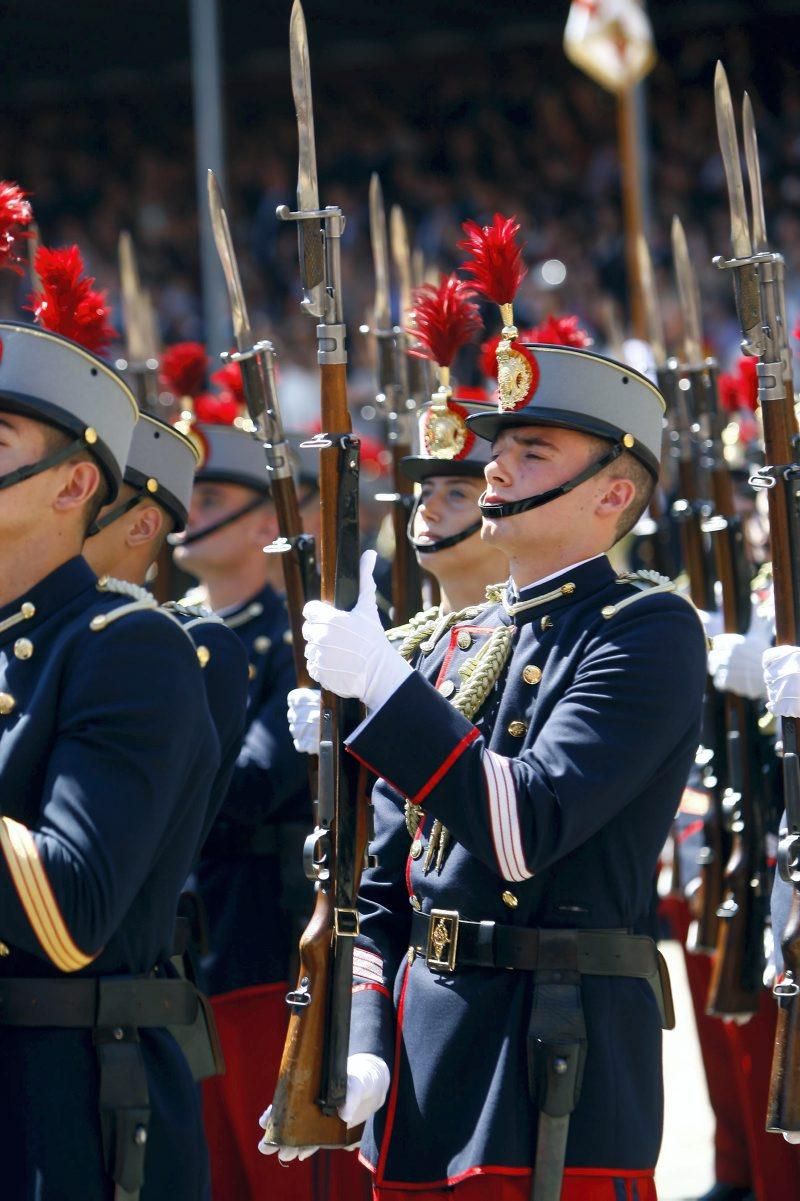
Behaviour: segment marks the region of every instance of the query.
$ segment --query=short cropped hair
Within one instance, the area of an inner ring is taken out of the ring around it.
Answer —
[[[624,511],[620,517],[614,532],[614,544],[620,541],[636,524],[649,504],[655,489],[656,480],[651,471],[635,456],[629,450],[623,450],[622,454],[604,469],[602,474],[612,479],[625,478],[634,484],[635,494],[631,503]],[[609,441],[590,435],[589,440],[592,444],[598,458],[609,450]]]

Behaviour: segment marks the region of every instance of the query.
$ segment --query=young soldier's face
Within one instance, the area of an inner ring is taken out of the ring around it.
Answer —
[[[271,505],[265,499],[265,503],[220,529],[185,546],[179,544],[174,551],[175,561],[181,568],[202,579],[208,571],[218,572],[228,568],[234,570],[244,556],[261,555],[266,544],[275,539],[275,523]],[[253,489],[232,483],[197,482],[193,490],[186,531],[186,535],[196,535],[242,509],[255,498]]]
[[[499,503],[522,499],[546,492],[563,484],[577,475],[598,457],[596,441],[577,431],[541,426],[521,426],[501,431],[493,443],[491,460],[485,469],[486,483],[485,503]],[[597,496],[603,489],[604,475],[600,473],[572,491],[542,506],[517,515],[501,518],[484,517],[482,537],[513,555],[519,547],[567,548],[589,529],[594,518]]]
[[[478,500],[484,488],[483,479],[464,476],[433,476],[422,481],[420,499],[415,515],[413,529],[415,539],[424,543],[434,544],[444,538],[459,534],[479,519]]]
[[[5,538],[23,535],[26,530],[37,528],[43,517],[52,509],[53,503],[69,471],[68,465],[63,464],[34,476],[0,492],[0,530]],[[47,427],[35,420],[15,413],[0,411],[0,476],[35,463],[51,453]]]

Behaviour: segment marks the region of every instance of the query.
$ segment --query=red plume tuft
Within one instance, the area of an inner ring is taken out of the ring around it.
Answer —
[[[94,278],[85,276],[85,268],[78,246],[74,246],[52,250],[40,245],[35,258],[35,269],[43,289],[30,296],[27,308],[34,313],[35,320],[46,329],[69,338],[98,355],[104,354],[117,335],[109,320],[110,311],[105,292],[92,289]]]
[[[750,356],[741,356],[738,361],[735,374],[720,374],[718,381],[718,393],[722,407],[729,412],[749,411],[754,412],[758,405],[757,360]]]
[[[27,228],[33,220],[33,211],[25,193],[16,184],[9,181],[0,180],[0,267],[6,267],[21,276],[25,269],[25,262],[18,252],[17,244],[31,236]]]
[[[588,332],[579,325],[579,318],[575,315],[568,315],[561,317],[550,314],[544,322],[530,330],[524,337],[520,334],[520,340],[553,345],[560,345],[578,348],[585,348],[591,346],[593,341]]]
[[[174,344],[162,354],[159,377],[160,384],[176,397],[198,397],[205,387],[205,380],[208,361],[208,356],[203,345],[197,342],[188,341]]]
[[[522,261],[522,248],[515,240],[521,227],[514,217],[507,218],[495,213],[493,225],[482,227],[472,221],[467,221],[461,226],[467,238],[456,245],[471,256],[460,267],[472,277],[470,281],[475,290],[489,300],[499,305],[512,303],[527,270]]]
[[[241,407],[237,400],[228,391],[221,394],[205,393],[195,396],[194,403],[194,411],[197,422],[215,425],[232,425],[237,417],[241,416]]]
[[[428,359],[442,367],[449,367],[459,349],[476,337],[483,327],[478,307],[471,299],[475,292],[453,273],[448,276],[441,275],[438,285],[425,284],[414,290],[408,333],[419,344],[410,349],[410,353],[420,358]]]
[[[246,405],[241,368],[238,363],[227,361],[224,366],[211,375],[211,381],[220,391],[220,395],[232,403],[239,405],[240,414]]]

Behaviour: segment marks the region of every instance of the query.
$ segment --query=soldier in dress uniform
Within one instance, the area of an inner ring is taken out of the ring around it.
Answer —
[[[300,862],[299,846],[312,820],[305,759],[295,751],[285,721],[286,695],[296,682],[285,603],[271,581],[281,569],[280,556],[263,553],[278,535],[262,445],[235,425],[197,423],[191,433],[204,445],[205,457],[196,474],[186,533],[174,553],[179,566],[200,579],[200,587],[187,598],[207,604],[241,640],[249,659],[249,695],[244,736],[221,810],[206,842],[192,884],[205,906],[210,953],[202,959],[200,984],[211,996],[226,1063],[226,1075],[205,1084],[204,1107],[215,1201],[266,1196],[277,1187],[252,1144],[253,1112],[263,1098],[264,1081],[276,1077],[288,1016],[285,1001],[289,958],[297,925],[308,916],[289,913],[281,858]],[[298,1199],[309,1186],[309,1167],[296,1183]],[[309,885],[303,894],[310,912],[314,897]]]
[[[126,584],[133,599],[149,596],[144,584],[168,537],[185,529],[196,470],[201,458],[198,444],[172,426],[141,412],[134,432],[117,500],[105,506],[90,530],[82,553],[98,577],[111,578],[124,592]],[[220,744],[221,760],[197,851],[202,846],[223,800],[241,746],[248,689],[248,661],[242,643],[218,616],[202,606],[183,606],[170,602],[165,609],[183,624],[194,642]]]
[[[191,639],[151,598],[136,598],[98,580],[80,553],[86,532],[103,503],[114,502],[138,413],[128,386],[99,358],[63,336],[3,320],[0,325],[0,646],[0,775],[3,815],[0,825],[0,1058],[2,1069],[3,1196],[35,1201],[170,1198],[200,1201],[207,1189],[207,1166],[197,1093],[185,1058],[168,1026],[188,1027],[197,1017],[197,992],[170,970],[176,903],[203,828],[208,786],[219,766],[219,749]]]
[[[418,562],[438,581],[441,603],[416,614],[411,620],[386,632],[388,637],[406,658],[414,658],[421,643],[446,633],[456,620],[475,615],[486,605],[485,590],[508,576],[508,561],[503,554],[479,538],[482,522],[478,501],[484,487],[483,471],[490,458],[488,442],[475,436],[467,427],[467,417],[491,410],[487,402],[459,397],[426,406],[419,419],[419,454],[404,457],[401,464],[403,472],[420,487],[408,526],[408,536],[414,547]],[[296,688],[289,695],[288,724],[297,749],[313,756],[318,752],[320,707],[318,689]]]
[[[376,1084],[357,1115],[367,1118],[361,1154],[375,1174],[376,1197],[528,1198],[533,1174],[536,1201],[613,1201],[621,1195],[652,1201],[662,1122],[661,1033],[670,1020],[668,992],[654,943],[643,935],[655,868],[696,749],[705,672],[704,635],[695,611],[654,574],[616,576],[605,553],[632,526],[648,502],[660,459],[663,400],[652,383],[632,369],[585,350],[550,346],[508,347],[497,412],[470,418],[470,429],[493,444],[483,509],[483,537],[510,557],[511,579],[477,620],[459,622],[412,670],[381,637],[366,558],[358,606],[348,614],[316,601],[305,607],[308,667],[324,688],[364,701],[369,715],[348,741],[349,750],[381,777],[374,793],[377,865],[364,872],[355,963],[351,1055],[371,1056]]]

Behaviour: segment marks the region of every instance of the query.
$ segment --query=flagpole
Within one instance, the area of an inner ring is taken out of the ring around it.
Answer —
[[[647,330],[637,251],[638,238],[645,235],[644,185],[641,149],[641,91],[643,84],[632,86],[618,92],[617,109],[617,124],[626,267],[632,331],[636,338],[647,339]]]

